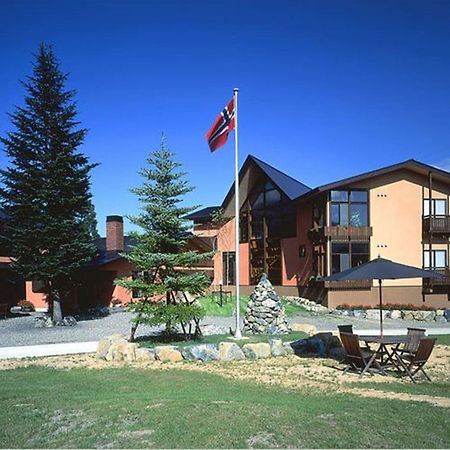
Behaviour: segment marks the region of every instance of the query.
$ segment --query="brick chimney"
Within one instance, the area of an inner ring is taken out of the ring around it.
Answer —
[[[123,224],[123,220],[122,216],[115,215],[111,215],[106,217],[106,251],[124,251],[124,239]]]

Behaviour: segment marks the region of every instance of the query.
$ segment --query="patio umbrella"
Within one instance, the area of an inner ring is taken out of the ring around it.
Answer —
[[[382,290],[382,280],[391,279],[420,278],[440,278],[444,276],[439,273],[434,271],[426,270],[398,263],[380,257],[363,264],[320,279],[320,281],[335,281],[358,280],[378,280],[379,290],[380,320],[380,334],[383,335]]]

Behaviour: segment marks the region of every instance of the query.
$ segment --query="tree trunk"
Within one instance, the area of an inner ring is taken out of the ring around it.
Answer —
[[[55,323],[59,323],[62,322],[63,318],[61,304],[59,297],[55,298],[54,296],[53,301],[53,320]]]

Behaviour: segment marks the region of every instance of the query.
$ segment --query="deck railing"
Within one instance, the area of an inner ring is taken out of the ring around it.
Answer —
[[[435,215],[431,216],[425,216],[423,219],[423,229],[425,232],[444,233],[450,233],[450,215]]]

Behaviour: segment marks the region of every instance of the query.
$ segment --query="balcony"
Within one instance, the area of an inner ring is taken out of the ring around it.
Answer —
[[[433,216],[425,216],[423,219],[423,231],[427,233],[450,234],[450,215],[435,215]]]
[[[434,269],[434,270],[444,276],[442,278],[424,279],[423,282],[424,287],[441,286],[449,286],[450,288],[450,268],[447,268],[443,269]]]
[[[308,235],[310,240],[314,242],[321,241],[326,238],[339,239],[353,239],[366,240],[372,236],[372,227],[368,226],[363,227],[347,226],[322,226],[324,227],[310,229]]]

